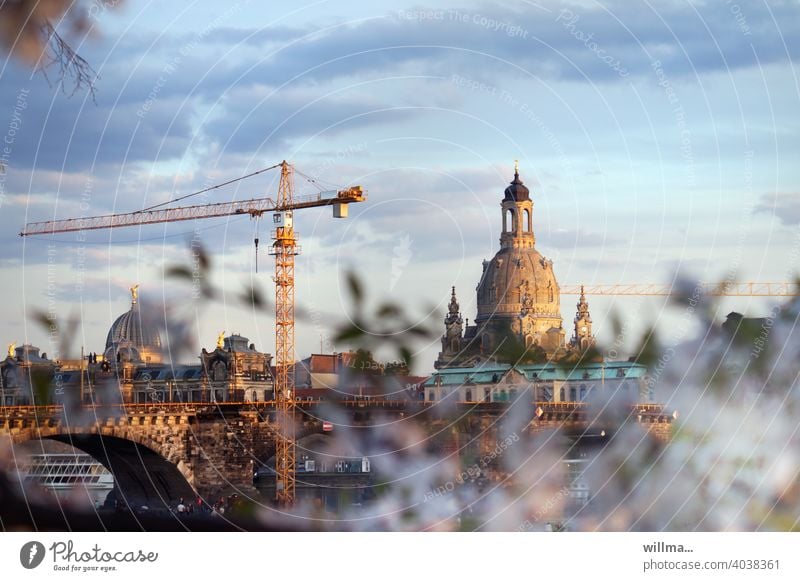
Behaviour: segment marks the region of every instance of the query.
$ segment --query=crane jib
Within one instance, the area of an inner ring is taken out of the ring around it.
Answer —
[[[123,227],[248,214],[253,217],[278,210],[292,210],[315,207],[343,205],[365,201],[366,197],[361,188],[357,186],[337,192],[324,192],[320,194],[295,197],[292,204],[284,208],[278,208],[277,204],[272,198],[264,198],[143,211],[28,223],[19,235],[25,236]],[[333,193],[331,197],[324,196]]]

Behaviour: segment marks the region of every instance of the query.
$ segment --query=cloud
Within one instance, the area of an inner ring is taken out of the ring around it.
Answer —
[[[328,137],[352,131],[356,128],[396,122],[409,116],[409,112],[401,109],[396,109],[376,99],[353,97],[321,97],[318,91],[292,89],[280,91],[264,86],[233,89],[222,102],[222,113],[204,127],[203,131],[211,139],[223,145],[226,151],[240,152],[247,151],[287,151],[291,139],[323,134]]]
[[[190,120],[193,110],[192,104],[179,98],[156,99],[145,112],[141,102],[116,103],[112,95],[100,94],[97,105],[79,95],[69,97],[60,93],[38,76],[31,79],[17,69],[4,76],[4,91],[0,92],[0,111],[13,111],[20,90],[28,90],[26,105],[20,116],[20,126],[14,138],[10,167],[74,171],[86,170],[109,163],[134,163],[140,161],[169,160],[182,157],[187,151],[193,136]]]
[[[401,10],[379,17],[319,30],[303,38],[292,38],[292,42],[248,71],[245,63],[240,64],[244,80],[256,78],[273,83],[299,75],[304,82],[321,82],[342,76],[350,77],[376,71],[396,70],[411,65],[417,72],[440,73],[465,65],[512,73],[520,68],[538,77],[612,81],[621,79],[620,70],[610,64],[616,60],[628,73],[652,75],[652,61],[660,60],[668,74],[683,75],[761,65],[797,57],[798,49],[795,43],[785,44],[782,38],[795,38],[800,30],[797,5],[787,2],[769,6],[750,5],[736,13],[715,3],[695,5],[672,3],[652,8],[620,0],[598,8],[567,3],[549,4],[546,8],[528,7],[524,10],[486,5],[441,10],[430,6]],[[260,45],[270,31],[256,31],[238,38],[244,43]]]
[[[800,193],[778,193],[772,194],[766,193],[761,196],[760,202],[754,207],[754,212],[765,214],[778,218],[783,225],[788,226],[795,226],[800,224]]]

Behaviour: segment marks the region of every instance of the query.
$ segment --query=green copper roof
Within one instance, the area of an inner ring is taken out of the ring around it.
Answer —
[[[512,368],[517,372],[525,376],[528,381],[582,381],[628,379],[638,379],[646,376],[646,367],[640,364],[628,362],[608,362],[604,363],[590,363],[575,367],[568,365],[564,366],[552,363],[519,365],[515,366],[494,363],[472,368],[449,368],[436,371],[425,383],[425,387],[436,386],[437,378],[441,378],[441,385],[484,384],[497,382]]]

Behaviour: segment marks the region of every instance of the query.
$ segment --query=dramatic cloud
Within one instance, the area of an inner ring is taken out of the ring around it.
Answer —
[[[793,226],[800,225],[800,193],[778,193],[774,194],[763,194],[759,202],[754,209],[755,212],[769,215],[778,218],[783,225],[788,226]]]
[[[346,263],[362,270],[381,291],[413,304],[446,300],[450,284],[457,284],[465,302],[472,300],[482,261],[498,250],[501,197],[517,157],[533,198],[537,247],[554,262],[561,281],[651,280],[667,260],[704,260],[722,269],[735,260],[763,279],[786,268],[769,254],[740,257],[729,227],[755,191],[797,192],[798,102],[792,64],[800,51],[800,10],[795,2],[746,3],[706,2],[637,3],[620,0],[602,3],[469,3],[450,9],[414,4],[392,11],[342,3],[334,9],[276,6],[244,15],[232,7],[210,18],[207,6],[163,29],[158,18],[165,7],[148,5],[115,15],[122,22],[79,48],[99,73],[96,104],[84,93],[69,98],[41,77],[13,64],[4,69],[0,103],[0,139],[15,130],[0,189],[0,264],[14,297],[0,314],[8,322],[24,316],[19,303],[45,289],[48,243],[56,244],[60,272],[70,286],[85,257],[86,302],[117,301],[108,316],[125,306],[125,287],[136,277],[155,287],[166,263],[186,258],[186,236],[199,236],[221,270],[244,276],[252,270],[255,223],[244,217],[95,232],[80,240],[74,235],[24,241],[16,235],[26,221],[137,210],[267,167],[285,158],[325,186],[363,184],[370,201],[352,207],[350,221],[334,221],[326,209],[298,214],[304,283],[319,293],[313,306],[323,312],[342,312],[334,282]],[[277,176],[264,175],[182,203],[200,203],[275,195]],[[793,228],[800,223],[800,194],[764,195],[754,210]],[[784,256],[785,239],[772,235],[769,251]],[[251,337],[252,320],[231,315]],[[298,194],[317,190],[298,175]],[[268,239],[268,225],[261,223],[260,239]],[[23,90],[26,107],[14,111]],[[68,303],[68,285],[58,297]],[[113,278],[112,290],[98,283]]]

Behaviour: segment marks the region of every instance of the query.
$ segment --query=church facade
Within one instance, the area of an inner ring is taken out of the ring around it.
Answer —
[[[645,366],[627,361],[605,362],[596,350],[589,304],[582,287],[568,340],[561,313],[560,290],[552,262],[537,251],[533,223],[533,202],[515,167],[514,178],[505,190],[500,204],[502,225],[499,250],[491,260],[483,262],[482,274],[477,286],[477,314],[472,325],[464,321],[455,288],[452,288],[441,341],[441,350],[434,365],[437,371],[424,383],[425,400],[429,402],[448,400],[463,402],[506,402],[520,399],[545,402],[580,402],[601,391],[610,390],[633,401],[646,402],[653,400],[647,389]]]
[[[536,240],[533,228],[533,204],[529,190],[519,177],[519,170],[515,169],[514,179],[505,190],[501,205],[502,227],[499,250],[491,260],[483,262],[482,274],[477,287],[477,315],[472,326],[464,324],[454,286],[452,291],[442,339],[442,349],[435,364],[436,369],[475,366],[486,362],[507,363],[545,363],[589,351],[595,345],[588,302],[582,292],[577,308],[572,339],[567,343],[561,314],[560,289],[553,268],[553,262],[540,254],[535,245]]]

